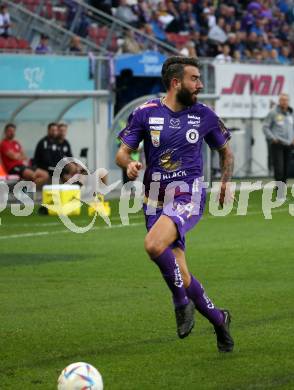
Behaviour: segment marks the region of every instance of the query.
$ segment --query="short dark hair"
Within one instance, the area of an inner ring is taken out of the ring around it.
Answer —
[[[163,83],[166,89],[170,89],[171,80],[175,77],[181,79],[183,78],[184,70],[185,66],[189,66],[187,65],[193,66],[199,68],[199,63],[197,59],[193,57],[172,56],[167,59],[163,64],[161,74]]]
[[[48,124],[47,129],[49,130],[51,127],[56,126],[58,127],[58,124],[54,122],[52,122]]]
[[[6,132],[8,128],[12,127],[12,128],[16,129],[16,125],[12,123],[9,123],[5,125],[4,131]]]

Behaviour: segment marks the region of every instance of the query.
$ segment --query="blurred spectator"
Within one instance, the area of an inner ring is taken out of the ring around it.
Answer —
[[[276,49],[272,49],[270,52],[269,59],[269,63],[274,64],[279,64],[278,51]]]
[[[82,46],[81,41],[79,36],[73,36],[71,40],[70,47],[69,46],[69,51],[73,53],[83,53],[84,51]]]
[[[127,0],[120,0],[119,5],[117,8],[115,13],[115,17],[126,23],[131,25],[132,26],[137,27],[138,25],[139,18],[128,4]]]
[[[164,30],[165,30],[168,25],[174,20],[174,15],[173,15],[170,13],[169,13],[166,5],[164,1],[161,1],[158,5],[158,9],[156,15],[157,13],[157,18],[159,22],[162,26]]]
[[[261,5],[257,2],[252,2],[248,5],[247,10],[247,14],[246,12],[242,19],[242,29],[248,32],[249,32],[251,28],[255,23],[255,22],[261,11]]]
[[[82,37],[86,37],[88,33],[88,31],[89,23],[87,14],[81,4],[78,3],[74,0],[62,0],[63,6],[64,4],[67,8],[67,13],[66,28],[78,35]]]
[[[144,26],[143,32],[149,37],[156,38],[154,33],[153,28],[151,24],[146,23]],[[148,50],[157,50],[157,44],[151,41],[147,40],[144,43],[144,48]]]
[[[123,43],[122,48],[123,53],[138,53],[142,51],[142,47],[137,40],[136,41],[135,35],[133,30],[126,30]]]
[[[270,57],[269,50],[268,50],[264,48],[261,53],[262,57],[262,63],[267,64],[271,63],[270,62]]]
[[[215,63],[219,64],[230,63],[232,62],[232,58],[230,55],[230,46],[226,44],[225,43],[222,47],[221,45],[221,50],[222,52],[215,57],[214,62]]]
[[[14,174],[19,175],[22,179],[26,180],[30,180],[34,182],[38,188],[40,187],[48,181],[49,177],[48,173],[41,169],[35,169],[30,166],[29,165],[27,157],[25,154],[21,145],[15,138],[16,125],[10,123],[5,126],[4,133],[4,137],[0,145],[0,152],[3,165],[8,174]]]
[[[11,21],[10,20],[10,15],[5,5],[1,5],[0,8],[0,36],[7,38],[10,34]]]
[[[188,33],[195,30],[195,29],[198,30],[199,28],[196,18],[196,17],[193,12],[192,4],[190,2],[184,1],[180,1],[182,2],[179,2],[178,10],[173,14],[174,17],[172,21],[167,27],[166,31],[169,32],[180,33],[180,32],[184,33]]]
[[[112,14],[112,1],[110,0],[90,0],[89,4],[93,7],[111,16]]]
[[[252,62],[253,62],[257,64],[259,64],[263,63],[263,58],[262,53],[259,49],[255,48],[252,52]]]
[[[290,50],[289,46],[282,46],[280,55],[278,57],[279,62],[284,65],[290,65],[291,61],[290,56]]]
[[[188,57],[192,57],[197,58],[197,53],[195,47],[195,45],[193,41],[189,41],[185,44],[183,44],[179,51],[182,56]]]
[[[196,52],[197,52],[199,57],[214,57],[216,54],[216,50],[215,50],[213,45],[209,42],[208,37],[208,36],[204,34],[205,35],[201,35],[199,40],[200,41],[196,42]]]
[[[242,61],[242,55],[240,51],[239,50],[235,50],[233,54],[233,62],[236,63],[241,63]]]
[[[214,7],[209,6],[211,7],[207,7],[203,10],[203,14],[206,15],[207,19],[208,28],[211,28],[216,25],[216,20],[215,11]]]
[[[246,48],[246,33],[242,31],[238,31],[240,32],[236,32],[235,49],[235,50],[239,50],[243,56],[243,54]]]
[[[252,52],[253,50],[257,48],[258,44],[258,41],[256,32],[253,32],[249,33],[246,44],[246,49]]]
[[[224,29],[225,25],[225,21],[223,17],[222,17],[218,20],[217,24],[209,29],[208,37],[210,40],[215,41],[218,43],[222,43],[226,42],[227,38],[227,35]]]
[[[150,23],[151,20],[152,10],[150,6],[146,0],[138,0],[138,2],[132,8],[138,17],[139,24],[140,23]]]
[[[230,49],[230,54],[234,53],[234,51],[235,51],[237,47],[236,48],[237,44],[236,35],[235,33],[230,33],[229,35],[228,33],[228,38],[226,42],[227,46],[228,45]]]
[[[154,36],[158,39],[162,41],[167,41],[166,34],[162,24],[159,20],[158,15],[158,13],[154,11],[155,12],[152,12],[150,23],[149,23],[152,27],[153,33],[154,31]]]
[[[40,42],[39,43],[35,49],[35,53],[38,54],[48,54],[52,53],[52,50],[48,43],[49,41],[49,37],[44,34],[41,34],[40,38]]]

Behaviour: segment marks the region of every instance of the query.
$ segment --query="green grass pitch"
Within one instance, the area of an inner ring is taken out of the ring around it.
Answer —
[[[57,218],[45,216],[13,217],[8,209],[1,213],[0,240],[1,249],[0,256],[0,388],[4,390],[56,389],[57,376],[65,366],[75,361],[86,361],[97,367],[102,374],[106,390],[199,390],[294,389],[294,338],[293,333],[294,305],[294,218],[290,215],[286,204],[273,211],[273,220],[264,220],[260,206],[260,194],[250,197],[248,216],[236,216],[234,212],[223,218],[206,214],[200,223],[187,237],[187,256],[190,269],[203,283],[209,296],[218,306],[229,308],[232,313],[232,333],[235,339],[235,351],[228,355],[218,354],[212,327],[199,313],[196,317],[196,325],[191,335],[183,340],[177,339],[171,297],[157,269],[148,259],[142,247],[145,230],[142,214],[134,215],[131,226],[107,228],[101,220],[89,233],[79,235],[69,232]],[[113,224],[119,224],[117,205],[113,203]],[[83,225],[88,218],[84,215],[73,220]]]

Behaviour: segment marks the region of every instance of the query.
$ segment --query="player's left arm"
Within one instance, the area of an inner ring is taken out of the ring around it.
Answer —
[[[220,159],[221,177],[221,186],[220,193],[219,202],[222,207],[226,200],[227,201],[231,202],[234,198],[231,192],[230,187],[230,182],[233,174],[234,164],[234,156],[231,148],[228,142],[222,148],[218,149]]]
[[[221,180],[224,184],[230,181],[232,177],[233,173],[234,165],[234,156],[231,148],[228,142],[223,147],[218,150],[219,155],[220,159],[221,176]]]

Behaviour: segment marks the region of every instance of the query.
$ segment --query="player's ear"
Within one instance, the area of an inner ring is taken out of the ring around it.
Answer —
[[[180,80],[176,78],[173,78],[171,83],[173,88],[177,89],[180,88]]]

